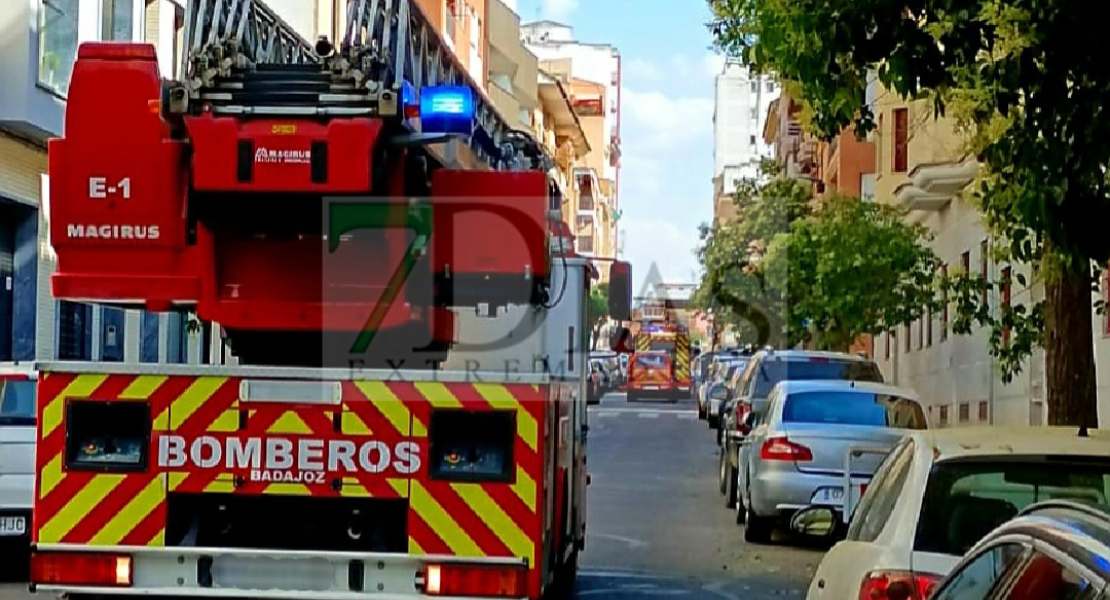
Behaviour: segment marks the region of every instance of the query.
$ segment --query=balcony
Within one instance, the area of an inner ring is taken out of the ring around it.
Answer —
[[[921,164],[913,168],[908,175],[908,181],[898,186],[894,191],[895,198],[898,204],[911,211],[934,212],[942,210],[948,206],[954,197],[973,181],[977,174],[979,166],[974,160],[965,160],[957,163],[939,163]]]

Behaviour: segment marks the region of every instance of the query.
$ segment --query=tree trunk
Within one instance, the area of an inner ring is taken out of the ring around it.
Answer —
[[[1085,263],[1081,272],[1058,265],[1045,269],[1045,348],[1046,403],[1049,425],[1098,427],[1096,371],[1093,345],[1091,279],[1089,268]]]

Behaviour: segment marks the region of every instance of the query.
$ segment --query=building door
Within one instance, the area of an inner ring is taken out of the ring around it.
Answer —
[[[58,312],[58,344],[57,351],[59,360],[91,360],[92,306],[87,304],[65,301],[59,301]]]
[[[14,289],[15,240],[18,214],[14,206],[0,200],[0,361],[9,361],[13,359]]]

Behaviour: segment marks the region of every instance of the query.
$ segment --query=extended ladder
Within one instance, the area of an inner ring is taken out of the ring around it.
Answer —
[[[475,126],[468,140],[470,147],[493,168],[535,168],[542,152],[528,133],[513,130],[500,116],[413,0],[349,0],[343,38],[335,44],[323,38],[312,46],[268,6],[257,0],[189,0],[185,26],[185,45],[181,66],[182,80],[170,93],[170,110],[179,114],[207,110],[220,114],[272,116],[370,116],[394,118],[413,128],[405,118],[403,105],[427,86],[446,85],[467,86],[474,92]]]

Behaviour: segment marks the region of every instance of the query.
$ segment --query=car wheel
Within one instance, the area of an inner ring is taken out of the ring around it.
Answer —
[[[718,451],[718,475],[719,491],[722,495],[726,495],[727,491],[727,470],[726,468],[727,462],[724,456],[724,452],[723,449]]]
[[[773,522],[771,519],[757,515],[752,511],[750,506],[745,506],[745,525],[744,538],[746,542],[757,544],[766,544],[771,541],[773,526]],[[749,489],[749,498],[750,496],[750,487]]]
[[[718,429],[718,420],[716,416],[708,413],[706,420],[709,428],[712,429]]]
[[[703,406],[699,403],[697,408],[698,418],[700,420],[706,420],[707,416],[706,412]]]
[[[747,512],[743,498],[739,492],[739,473],[738,469],[732,469],[732,477],[733,485],[737,491],[734,511],[736,524],[743,525],[746,521]]]
[[[725,465],[726,489],[726,508],[732,508],[736,507],[739,501],[739,497],[736,478],[735,471],[728,463],[727,459],[724,461]]]

